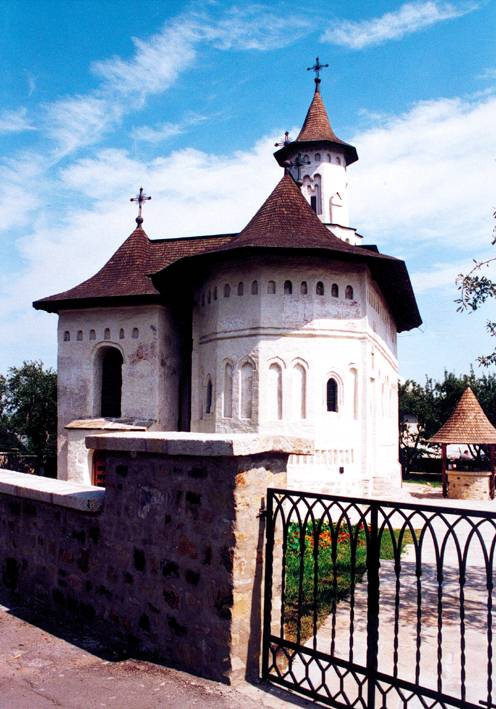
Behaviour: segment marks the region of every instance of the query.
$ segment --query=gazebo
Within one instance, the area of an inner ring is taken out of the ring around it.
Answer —
[[[496,428],[490,423],[471,388],[467,387],[450,417],[433,437],[429,438],[430,443],[441,444],[443,497],[473,499],[494,499],[495,491],[495,460]],[[468,444],[489,445],[490,459],[485,464],[485,470],[471,470],[465,471],[458,469],[448,470],[447,461],[447,444]]]

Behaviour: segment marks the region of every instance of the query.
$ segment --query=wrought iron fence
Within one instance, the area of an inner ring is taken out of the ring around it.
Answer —
[[[496,707],[493,685],[493,595],[496,540],[496,513],[426,504],[397,503],[272,489],[268,490],[264,627],[263,677],[333,707],[391,708]]]

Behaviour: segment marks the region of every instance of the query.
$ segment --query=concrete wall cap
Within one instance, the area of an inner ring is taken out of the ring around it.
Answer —
[[[241,456],[268,453],[281,453],[301,455],[311,455],[314,451],[314,442],[309,439],[290,436],[246,434],[202,433],[178,432],[149,432],[137,434],[132,432],[121,432],[119,433],[92,435],[86,437],[86,447],[90,449],[174,455],[219,457],[224,456]]]
[[[0,494],[5,494],[25,499],[29,499],[87,512],[97,512],[102,508],[106,491],[98,487],[90,486],[13,471],[0,469]]]

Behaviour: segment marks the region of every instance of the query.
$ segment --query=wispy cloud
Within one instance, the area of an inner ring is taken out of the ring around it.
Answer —
[[[156,144],[164,142],[172,138],[183,134],[191,127],[207,121],[209,117],[196,114],[190,114],[181,121],[177,123],[168,122],[164,122],[151,126],[140,126],[133,129],[131,135],[134,140]]]
[[[358,50],[371,46],[379,45],[390,40],[398,40],[405,36],[427,28],[440,22],[460,17],[477,9],[481,5],[477,2],[466,2],[459,4],[429,0],[425,2],[419,2],[405,3],[397,10],[372,19],[359,21],[340,20],[328,27],[321,37],[321,41],[346,47],[350,49]]]
[[[36,130],[34,126],[27,116],[27,109],[23,107],[15,110],[7,110],[0,113],[0,134],[4,134],[17,133]]]
[[[496,67],[487,67],[489,68],[485,68],[479,75],[478,78],[482,80],[496,80]]]

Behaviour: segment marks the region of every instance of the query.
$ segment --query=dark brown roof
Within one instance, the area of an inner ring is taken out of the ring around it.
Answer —
[[[471,388],[467,386],[449,419],[429,441],[433,443],[457,444],[496,444],[496,430],[489,421],[486,416]]]
[[[332,127],[317,82],[314,95],[304,121],[303,126],[296,140],[286,145],[274,154],[281,166],[295,151],[307,147],[309,148],[313,146],[305,144],[319,144],[323,142],[334,144],[334,147],[341,148],[346,158],[346,163],[350,164],[359,159],[355,147],[340,139],[335,133]]]
[[[422,323],[405,263],[401,260],[347,243],[338,238],[325,227],[308,203],[290,174],[285,174],[273,191],[244,229],[225,243],[214,242],[203,252],[180,258],[173,266],[176,275],[185,266],[190,274],[192,264],[217,259],[223,254],[252,250],[273,249],[320,251],[338,259],[366,263],[389,305],[399,331],[408,330]],[[172,273],[167,266],[152,276],[153,282],[158,289],[162,289]]]
[[[150,241],[143,228],[137,227],[99,272],[84,282],[64,292],[37,300],[33,304],[35,308],[54,313],[63,308],[88,307],[92,305],[108,305],[123,299],[137,302],[158,300],[161,296],[154,286],[149,275],[169,265],[178,259],[210,249],[213,243],[220,245],[227,243],[234,235],[220,235],[201,237],[190,237]]]

